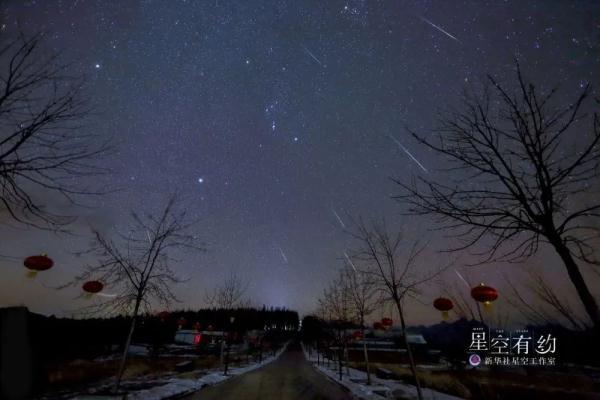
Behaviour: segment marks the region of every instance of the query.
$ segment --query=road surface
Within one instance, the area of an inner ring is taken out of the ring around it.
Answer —
[[[331,381],[315,370],[305,358],[299,345],[292,342],[285,353],[284,353],[275,361],[261,368],[233,378],[215,386],[205,388],[187,397],[188,400],[260,400],[318,400],[344,400],[353,398],[348,392],[339,385]]]

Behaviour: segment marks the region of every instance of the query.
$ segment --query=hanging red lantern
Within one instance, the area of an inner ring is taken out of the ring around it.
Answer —
[[[363,335],[361,331],[357,330],[352,333],[352,338],[355,340],[359,340],[363,338]]]
[[[85,295],[86,298],[91,298],[93,295],[102,291],[104,287],[103,283],[93,280],[95,281],[89,281],[85,282],[82,286],[82,289],[86,292]]]
[[[381,323],[385,328],[389,328],[393,326],[393,320],[390,318],[384,318],[386,317],[382,318]]]
[[[179,318],[177,322],[178,328],[179,329],[183,329],[187,322],[185,318],[181,317],[182,318]]]
[[[195,322],[193,326],[195,331],[199,332],[201,329],[201,324],[199,322]]]
[[[380,322],[374,322],[373,327],[376,330],[383,330],[384,328],[383,324]]]
[[[24,262],[24,266],[29,270],[27,273],[27,277],[32,278],[36,276],[39,271],[44,271],[52,268],[54,263],[52,259],[45,254],[41,255],[36,255],[25,258]]]
[[[170,313],[167,311],[163,311],[157,314],[160,319],[162,323],[170,317]]]
[[[442,297],[438,297],[440,298],[435,299],[433,303],[433,305],[436,309],[441,311],[442,313],[442,317],[444,320],[448,319],[448,312],[453,308],[453,304],[452,300]]]
[[[478,302],[483,303],[484,307],[488,310],[491,306],[491,302],[495,301],[498,297],[498,291],[492,287],[486,285],[481,283],[477,286],[471,290],[471,294],[472,298]]]

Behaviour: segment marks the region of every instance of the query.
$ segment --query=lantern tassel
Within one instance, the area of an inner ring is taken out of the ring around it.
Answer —
[[[490,312],[492,311],[492,303],[489,301],[485,301],[483,304],[484,311],[489,313]]]
[[[36,277],[38,271],[34,270],[30,270],[26,272],[26,276],[28,279],[32,279]]]
[[[444,320],[448,320],[449,316],[449,312],[447,311],[442,311],[442,319]]]
[[[84,297],[86,300],[90,300],[92,298],[93,294],[94,293],[90,293],[86,292],[84,295]]]

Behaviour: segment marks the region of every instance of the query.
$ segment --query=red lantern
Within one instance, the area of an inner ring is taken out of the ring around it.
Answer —
[[[374,322],[373,327],[376,330],[383,330],[384,328],[384,327],[381,322]]]
[[[201,324],[199,322],[195,322],[194,325],[194,330],[198,332],[201,330]]]
[[[363,336],[362,332],[357,330],[353,332],[352,337],[355,340],[359,340],[363,338]]]
[[[491,307],[491,302],[495,301],[498,297],[498,291],[492,287],[486,285],[482,283],[475,287],[471,290],[471,296],[478,302],[483,303],[485,308]]]
[[[158,312],[158,316],[162,322],[163,322],[169,318],[170,317],[170,313],[167,311],[163,311],[159,313]]]
[[[442,297],[438,297],[440,298],[435,299],[433,303],[433,306],[438,310],[442,311],[442,317],[444,320],[448,319],[448,311],[449,311],[453,308],[453,304],[452,300]]]
[[[30,256],[24,259],[24,266],[29,270],[27,273],[27,277],[32,278],[36,276],[39,271],[44,271],[49,269],[53,267],[53,260],[45,254],[40,255]]]
[[[390,318],[382,318],[381,323],[384,327],[389,328],[393,326],[393,320]]]
[[[185,326],[187,322],[185,318],[181,317],[177,322],[178,328],[181,329]]]
[[[101,282],[97,281],[88,281],[83,284],[82,289],[86,292],[85,295],[86,298],[91,298],[91,296],[102,291],[102,290],[104,286]]]

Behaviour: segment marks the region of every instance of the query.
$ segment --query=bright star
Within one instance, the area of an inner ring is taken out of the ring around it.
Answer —
[[[204,179],[203,181],[203,178],[198,178],[198,182],[201,183],[203,183]]]
[[[95,66],[96,69],[100,69],[101,65],[98,63],[96,63]]]

